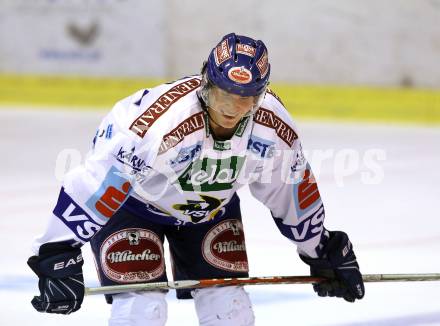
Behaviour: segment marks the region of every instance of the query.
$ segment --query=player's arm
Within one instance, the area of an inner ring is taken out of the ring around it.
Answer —
[[[113,111],[101,122],[95,138],[93,148],[87,156],[84,163],[67,173],[64,177],[57,202],[49,218],[49,222],[44,233],[33,242],[33,250],[37,255],[41,245],[54,242],[67,244],[75,248],[80,247],[91,239],[108,221],[123,203],[131,190],[131,182],[133,181],[132,168],[129,161],[129,157],[137,154],[140,145],[132,134],[120,125]]]
[[[263,161],[262,173],[258,180],[250,184],[250,188],[252,195],[268,207],[277,226],[282,234],[296,244],[300,253],[314,258],[318,257],[317,249],[324,229],[324,221],[325,215],[324,206],[311,168],[303,154],[300,141],[296,138],[292,147],[278,143],[272,157]]]
[[[331,281],[321,284],[314,284],[314,290],[321,296],[333,296],[342,297],[349,301],[362,298],[364,294],[364,288],[358,264],[348,237],[344,232],[336,231],[327,231],[324,226],[325,212],[324,207],[317,184],[310,166],[303,154],[301,144],[294,127],[289,117],[284,116],[284,121],[292,130],[295,134],[293,144],[286,144],[291,138],[278,139],[271,161],[265,162],[261,176],[257,181],[250,184],[251,193],[269,208],[276,224],[281,233],[297,245],[298,251],[302,260],[311,266],[311,275],[328,277]]]
[[[32,304],[37,311],[53,313],[68,314],[79,309],[83,300],[84,290],[82,271],[82,257],[80,247],[92,238],[107,222],[123,203],[128,196],[133,182],[133,165],[141,170],[148,165],[148,152],[143,153],[142,159],[134,160],[134,155],[143,150],[134,135],[123,125],[122,106],[129,103],[120,102],[102,122],[93,141],[93,148],[83,165],[78,167],[66,174],[54,209],[44,233],[33,242],[33,250],[35,255],[29,258],[28,264],[39,278],[40,295],[33,298]]]

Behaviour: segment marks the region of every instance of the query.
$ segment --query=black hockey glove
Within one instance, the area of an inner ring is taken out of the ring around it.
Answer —
[[[45,244],[40,247],[39,256],[33,256],[29,258],[27,263],[39,278],[39,285],[40,295],[34,297],[31,302],[33,306],[37,311],[42,312],[64,314],[69,314],[78,310],[82,303],[84,295],[84,283],[82,271],[83,259],[82,260],[81,250],[54,243]]]
[[[324,233],[320,255],[321,258],[315,259],[300,255],[301,259],[310,266],[311,276],[322,277],[327,278],[329,281],[313,284],[314,291],[320,296],[340,297],[349,302],[353,302],[357,299],[362,299],[364,295],[365,291],[361,273],[350,241],[346,233],[339,231],[329,231],[325,230]]]

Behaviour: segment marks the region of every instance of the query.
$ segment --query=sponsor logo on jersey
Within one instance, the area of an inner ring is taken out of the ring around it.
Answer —
[[[143,138],[150,127],[154,124],[157,119],[161,116],[177,101],[184,96],[188,94],[196,89],[200,86],[201,82],[199,78],[194,78],[183,82],[173,87],[161,96],[140,116],[133,122],[129,129],[139,136],[139,137]]]
[[[247,150],[251,151],[253,153],[258,155],[263,158],[269,158],[273,157],[274,146],[274,142],[269,141],[253,135],[252,134],[248,141]]]
[[[96,210],[104,216],[110,218],[120,207],[125,200],[127,196],[130,189],[130,182],[125,182],[120,189],[110,186],[106,189],[104,193],[95,204]]]
[[[121,147],[116,155],[116,160],[121,163],[130,167],[135,171],[138,172],[144,172],[152,167],[146,165],[145,161],[139,157],[135,154],[135,147],[133,147],[129,150],[128,150],[123,147]]]
[[[163,154],[171,148],[175,146],[182,141],[184,137],[196,131],[204,128],[204,124],[203,111],[193,115],[183,121],[175,128],[170,132],[164,136],[161,145],[159,149],[159,154]]]
[[[218,66],[222,64],[224,62],[232,57],[231,53],[230,52],[228,41],[229,40],[225,39],[215,48],[214,53],[214,58],[217,65]]]
[[[266,49],[258,60],[256,64],[259,71],[261,75],[261,78],[264,78],[267,73],[269,69],[268,56]]]
[[[205,192],[232,189],[234,181],[237,179],[246,157],[233,156],[225,159],[213,159],[205,157],[205,158],[192,162],[184,172],[179,176],[178,181],[183,191],[198,191]]]
[[[256,53],[256,49],[255,48],[251,46],[246,44],[239,43],[237,44],[236,45],[236,53],[247,55],[251,57],[254,57]]]
[[[232,145],[230,140],[220,141],[218,140],[214,140],[214,142],[213,149],[215,150],[222,151],[231,150],[231,147]]]
[[[89,241],[93,235],[100,230],[105,221],[96,221],[79,206],[64,190],[62,187],[56,206],[53,211],[54,215],[58,217],[75,235],[82,243]]]
[[[298,207],[302,210],[306,210],[311,207],[314,203],[320,199],[320,194],[315,180],[311,173],[310,167],[304,171],[303,179],[298,185],[294,185],[294,196],[296,196]]]
[[[170,167],[174,167],[179,164],[187,162],[193,159],[200,154],[202,147],[202,142],[197,142],[196,144],[183,148],[180,149],[178,154],[176,158],[169,161]]]
[[[200,222],[203,219],[207,217],[211,217],[207,220],[214,218],[218,211],[218,208],[225,199],[217,199],[217,198],[205,195],[199,195],[202,200],[187,200],[187,204],[174,204],[173,208],[182,212],[182,214],[191,217],[191,222],[196,223]]]
[[[211,228],[205,236],[202,243],[202,251],[204,259],[210,264],[217,268],[224,270],[236,272],[248,272],[248,264],[245,241],[242,223],[238,220],[232,219],[228,219]]]
[[[290,146],[292,146],[294,142],[298,137],[294,130],[279,117],[269,110],[263,108],[259,108],[254,116],[254,121],[257,123],[275,130],[277,135],[287,144]]]
[[[229,79],[230,79],[235,82],[241,84],[246,84],[252,81],[252,72],[247,69],[243,67],[233,67],[229,69],[228,74]]]
[[[114,167],[111,168],[105,177],[104,181],[98,191],[94,193],[90,199],[86,202],[86,206],[92,210],[97,216],[105,218],[110,218],[121,206],[127,197],[130,190],[130,182],[121,176],[124,174]]]
[[[324,217],[325,217],[323,204],[322,203],[318,210],[308,217],[304,219],[297,225],[290,227],[291,233],[295,241],[300,242],[306,241],[322,233],[323,227]]]
[[[152,280],[162,276],[165,270],[162,242],[157,234],[147,229],[124,229],[112,234],[104,240],[100,248],[101,256],[100,261],[102,269],[107,278],[113,281],[121,283],[138,282],[142,282]]]

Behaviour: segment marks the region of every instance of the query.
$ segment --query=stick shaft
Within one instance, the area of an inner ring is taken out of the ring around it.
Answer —
[[[137,291],[145,291],[177,289],[200,288],[219,286],[225,286],[273,284],[301,284],[318,283],[326,280],[325,279],[316,277],[306,276],[272,276],[268,277],[258,277],[236,278],[214,279],[191,280],[147,283],[133,284],[129,284],[91,288],[86,288],[85,295],[106,294],[112,294]],[[363,274],[363,282],[402,282],[425,281],[440,281],[440,273],[433,273],[429,274]]]
[[[414,274],[363,274],[363,282],[402,282],[425,281],[440,281],[440,273],[418,273]]]

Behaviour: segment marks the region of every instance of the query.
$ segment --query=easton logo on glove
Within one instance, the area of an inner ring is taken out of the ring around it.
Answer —
[[[80,254],[75,258],[71,258],[67,261],[63,261],[55,263],[54,264],[53,270],[58,270],[66,268],[70,266],[71,265],[75,265],[75,264],[83,262],[82,254]]]

